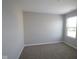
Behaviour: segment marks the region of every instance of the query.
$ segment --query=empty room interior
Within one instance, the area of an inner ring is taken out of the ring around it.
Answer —
[[[77,0],[2,0],[2,59],[77,59]]]

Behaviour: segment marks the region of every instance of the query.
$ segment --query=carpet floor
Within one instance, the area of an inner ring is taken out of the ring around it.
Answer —
[[[40,45],[27,47],[24,48],[19,59],[77,59],[77,50],[63,43],[58,43],[56,44],[52,44]]]

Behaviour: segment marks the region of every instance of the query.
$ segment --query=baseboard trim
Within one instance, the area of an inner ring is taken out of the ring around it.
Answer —
[[[33,46],[39,45],[50,44],[60,43],[64,41],[57,41],[55,42],[49,42],[43,43],[31,44],[24,44],[24,47]]]
[[[64,43],[71,47],[75,49],[76,49],[78,48],[73,45],[69,43],[65,42]]]
[[[68,43],[64,41],[57,41],[53,42],[49,42],[43,43],[31,44],[24,44],[24,47],[33,46],[39,45],[50,44],[62,43],[62,42],[75,49],[77,49],[77,47],[73,46],[73,45]]]
[[[24,46],[23,46],[19,54],[17,59],[19,59],[24,48]]]

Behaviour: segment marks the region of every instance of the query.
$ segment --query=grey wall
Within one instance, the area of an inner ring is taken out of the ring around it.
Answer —
[[[66,27],[66,19],[69,17],[77,16],[77,10],[75,10],[71,12],[64,15],[63,14],[64,19],[63,17],[64,21],[63,23],[64,25],[64,29],[63,27],[64,30],[63,34],[64,32],[64,38],[63,38],[65,42],[66,43],[75,48],[77,48],[77,39],[75,38],[73,38],[66,36],[66,29],[65,31]]]
[[[2,10],[3,8],[2,15],[3,13],[2,18],[3,18],[2,21],[2,31],[3,29],[2,34],[2,50],[3,56],[7,56],[7,59],[18,59],[19,55],[20,55],[21,51],[23,48],[24,44],[24,42],[23,38],[24,40],[23,35],[23,17],[21,16],[23,16],[21,12],[22,12],[18,7],[16,4],[15,0],[3,0],[3,4],[2,8],[3,6]]]
[[[24,15],[23,19],[24,17],[24,43],[28,45],[29,44],[35,44],[46,43],[50,42],[54,43],[55,42],[62,41],[62,23],[63,25],[62,20],[63,20],[61,16],[57,15],[47,14],[36,13],[28,12],[24,12],[23,17]]]

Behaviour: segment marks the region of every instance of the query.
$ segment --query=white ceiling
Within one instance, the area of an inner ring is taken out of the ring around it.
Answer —
[[[77,7],[77,0],[18,0],[19,6],[21,6],[23,10],[24,11],[29,12],[33,12],[46,13],[60,14],[64,14],[76,9]]]

